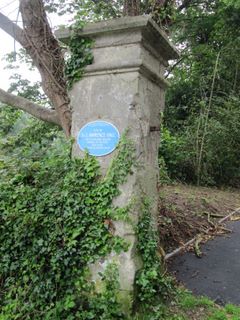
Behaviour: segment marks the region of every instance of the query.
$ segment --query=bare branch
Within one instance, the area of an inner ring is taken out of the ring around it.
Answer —
[[[186,57],[187,56],[182,56],[169,70],[165,77],[165,79],[167,79],[169,75],[170,75],[177,65],[179,65]]]
[[[16,24],[13,22],[7,17],[0,12],[0,28],[3,30],[12,37],[24,47],[27,43],[25,38],[23,30]]]
[[[19,9],[22,16],[23,24],[23,30],[19,27],[8,18],[1,13],[0,14],[0,27],[22,45],[23,47],[32,59],[33,63],[37,68],[42,78],[42,88],[50,100],[60,119],[61,125],[67,137],[70,137],[72,116],[67,89],[66,81],[64,75],[64,59],[62,51],[50,28],[44,7],[44,3],[43,0],[20,0],[20,5]]]
[[[179,12],[183,10],[184,9],[188,8],[192,3],[194,1],[190,0],[184,0],[183,2],[177,9]]]
[[[41,120],[59,125],[60,126],[62,125],[61,124],[56,111],[54,110],[45,108],[35,103],[34,103],[27,99],[22,97],[11,94],[1,89],[0,90],[0,101],[5,104],[9,105],[17,109],[19,109],[25,111],[35,117]]]

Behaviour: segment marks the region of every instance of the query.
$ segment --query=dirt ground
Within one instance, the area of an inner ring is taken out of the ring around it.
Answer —
[[[159,221],[159,234],[160,242],[166,253],[168,253],[177,248],[200,233],[206,233],[214,235],[216,232],[221,233],[221,230],[215,228],[216,222],[240,206],[240,190],[221,190],[213,188],[199,187],[180,184],[167,186],[162,186],[160,190],[159,215],[158,223]]]

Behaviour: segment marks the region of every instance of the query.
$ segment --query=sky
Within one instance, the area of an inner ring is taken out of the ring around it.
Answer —
[[[0,88],[6,90],[8,89],[11,81],[9,80],[10,76],[14,73],[20,73],[23,77],[23,79],[27,79],[32,81],[36,81],[40,80],[38,73],[29,71],[27,67],[23,65],[19,66],[18,70],[6,70],[5,68],[7,64],[5,61],[3,61],[5,55],[15,50],[15,47],[17,51],[20,47],[12,38],[1,29],[0,30]],[[10,19],[15,22],[18,20],[17,24],[21,27],[21,16],[18,9],[19,7],[19,0],[0,0],[0,12],[7,16]],[[56,15],[52,15],[49,17],[50,21],[50,25],[56,26],[61,24],[68,23],[66,17],[61,17],[61,18]]]
[[[4,89],[5,91],[9,86],[9,82],[10,84],[9,78],[12,73],[12,71],[6,70],[3,68],[6,66],[6,62],[2,61],[2,60],[6,54],[12,52],[10,51],[14,51],[14,47],[19,48],[18,44],[14,44],[14,40],[3,31],[0,28],[0,88]],[[19,1],[17,0],[0,0],[0,12],[4,14],[12,20],[17,20]],[[22,71],[27,71],[23,69]]]

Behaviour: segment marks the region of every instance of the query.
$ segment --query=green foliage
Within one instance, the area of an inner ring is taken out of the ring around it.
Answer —
[[[168,174],[166,164],[164,159],[161,155],[159,158],[158,164],[159,162],[159,180],[160,184],[164,185],[165,184],[170,184],[171,182],[171,180]]]
[[[172,24],[175,19],[176,12],[176,8],[175,1],[173,0],[169,0],[171,1],[160,2],[162,1],[144,1],[148,3],[144,6],[146,7],[145,11],[149,12],[150,10],[152,17],[161,28],[167,30],[169,29],[169,25]]]
[[[118,155],[113,160],[105,177],[101,176],[96,159],[87,155],[84,159],[70,159],[71,146],[55,128],[31,118],[26,119],[25,125],[14,134],[12,133],[15,123],[14,117],[5,139],[1,141],[3,148],[3,157],[1,162],[0,203],[0,239],[1,243],[0,254],[0,270],[1,286],[0,319],[103,319],[125,319],[118,301],[118,278],[116,265],[111,265],[102,276],[104,287],[101,293],[97,293],[86,266],[113,251],[120,252],[127,249],[127,244],[120,238],[113,235],[106,222],[112,219],[127,219],[129,207],[115,209],[112,205],[113,198],[119,194],[118,185],[124,182],[134,163],[134,149],[132,144],[124,135],[118,149]],[[148,203],[144,201],[142,218],[139,224],[138,233],[140,241],[139,250],[145,266],[140,272],[136,281],[138,289],[137,298],[143,306],[141,315],[147,310],[147,303],[154,302],[151,309],[151,318],[146,314],[143,319],[156,319],[165,313],[165,307],[159,302],[167,298],[172,284],[161,274],[160,261],[156,256],[157,244],[156,235],[152,229]],[[15,112],[5,107],[5,112]]]
[[[179,179],[183,181],[191,181],[193,173],[191,170],[191,166],[189,162],[191,161],[191,150],[185,142],[184,138],[180,135],[174,135],[166,128],[162,127],[161,138],[161,142],[159,150],[159,157],[164,159],[168,174],[171,179]]]
[[[87,266],[114,250],[118,252],[127,249],[127,244],[120,238],[112,234],[105,222],[119,215],[119,209],[112,206],[112,199],[119,194],[118,185],[124,182],[133,164],[134,154],[132,145],[124,137],[119,146],[118,155],[105,177],[101,177],[99,165],[96,159],[87,155],[84,159],[70,159],[70,153],[71,145],[52,127],[35,120],[29,119],[28,124],[15,135],[9,134],[3,143],[4,147],[4,153],[0,168],[1,172],[0,193],[0,239],[1,243],[0,254],[0,319],[122,319],[114,293],[117,289],[116,282],[113,282],[113,269],[104,276],[106,280],[106,290],[101,294],[96,293],[87,272]]]
[[[92,314],[92,317],[86,319],[96,319],[96,318],[104,320],[107,319],[117,319],[126,320],[126,316],[119,310],[123,309],[118,300],[119,290],[119,284],[118,280],[119,276],[118,270],[118,266],[114,264],[111,264],[107,266],[105,273],[102,276],[102,280],[105,284],[105,288],[101,294],[97,294],[97,299],[93,300],[92,304],[89,309]]]
[[[213,115],[209,120],[203,155],[204,164],[202,176],[202,182],[205,183],[204,178],[207,179],[211,177],[213,184],[222,185],[229,185],[235,187],[239,187],[240,175],[240,160],[238,152],[240,145],[240,117],[239,100],[238,98],[230,97],[228,101],[224,101],[224,99],[219,99],[216,103],[217,105]]]
[[[239,187],[240,175],[240,160],[238,152],[240,145],[240,118],[239,99],[236,97],[229,97],[228,100],[218,98],[214,103],[211,116],[208,121],[207,129],[202,158],[202,163],[200,182],[203,185],[229,185],[235,187]],[[178,179],[187,182],[197,182],[197,160],[199,147],[203,134],[204,128],[202,122],[204,119],[204,113],[197,118],[193,117],[189,126],[181,132],[172,133],[164,127],[162,135],[162,139],[159,153],[164,159],[171,179]]]
[[[197,297],[191,294],[191,293],[187,291],[183,291],[179,293],[178,298],[179,306],[184,310],[191,310],[197,307],[214,307],[214,302],[209,299],[206,297]]]
[[[11,82],[8,91],[10,93],[16,94],[19,96],[23,97],[32,101],[40,104],[44,106],[46,105],[49,106],[49,101],[45,94],[42,93],[41,87],[39,82],[36,82],[32,84],[29,80],[25,79],[22,78],[21,75],[17,74],[13,74],[10,78]]]
[[[79,16],[85,21],[97,21],[109,19],[114,18],[116,18],[122,15],[123,1],[123,0],[114,1],[104,0],[100,0],[96,1],[92,0],[84,0],[83,2],[82,0],[78,11],[77,16]]]
[[[199,297],[192,295],[192,293],[188,291],[180,289],[182,290],[178,290],[176,304],[178,307],[178,313],[184,315],[182,319],[190,319],[186,316],[189,312],[194,313],[199,313],[199,309],[202,310],[202,314],[201,319],[212,320],[229,320],[227,319],[235,320],[239,319],[240,315],[240,307],[228,304],[224,307],[220,307],[213,302],[213,301],[208,298],[203,296]]]
[[[225,307],[226,312],[231,315],[233,316],[233,320],[235,316],[235,320],[236,319],[240,317],[240,310],[239,306],[236,306],[232,304],[227,304]]]
[[[78,21],[74,24],[72,28],[74,33],[70,40],[68,45],[70,51],[70,55],[67,59],[65,65],[65,74],[69,88],[71,88],[76,81],[80,80],[84,72],[84,68],[88,65],[92,63],[93,57],[91,50],[92,46],[92,40],[85,38],[80,37],[77,35],[77,31],[82,29],[84,22],[76,20]]]
[[[205,185],[228,185],[239,188],[240,175],[239,170],[240,160],[235,150],[239,148],[240,129],[239,124],[239,94],[240,90],[239,55],[240,35],[238,26],[240,21],[240,8],[235,2],[220,0],[216,1],[202,0],[191,5],[184,11],[177,13],[176,20],[172,28],[175,41],[182,48],[182,58],[174,69],[171,79],[172,87],[168,90],[164,120],[165,130],[162,144],[160,148],[160,155],[164,158],[168,171],[169,176],[173,179]]]
[[[159,319],[160,315],[163,315],[163,308],[162,303],[167,301],[173,295],[174,288],[172,279],[164,274],[163,264],[159,255],[158,254],[158,242],[157,233],[154,229],[153,223],[150,211],[151,206],[147,198],[142,200],[141,216],[137,227],[138,243],[138,249],[143,262],[143,268],[138,273],[136,277],[136,303],[140,309],[140,313],[146,314],[147,319]]]
[[[5,105],[0,105],[0,136],[3,136],[9,132],[14,125],[17,120],[21,115],[21,111],[17,111],[14,109],[10,107],[6,107]]]
[[[122,14],[123,0],[116,1],[112,0],[70,0],[72,1],[66,0],[62,0],[58,1],[52,0],[44,0],[45,3],[45,7],[48,12],[54,12],[61,16],[65,14],[72,14],[74,13],[80,16],[85,21],[91,21],[102,20],[111,18],[115,18]]]
[[[17,52],[15,51],[8,53],[4,56],[4,60],[8,63],[5,68],[10,70],[14,70],[19,69],[21,64],[25,64],[27,67],[29,72],[30,71],[36,70],[31,59],[29,55],[27,55],[26,50],[22,48],[20,48]]]

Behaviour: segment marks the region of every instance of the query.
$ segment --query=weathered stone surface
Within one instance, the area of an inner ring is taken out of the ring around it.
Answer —
[[[122,43],[134,43],[133,39],[137,41],[137,36],[139,41],[143,39],[143,45],[149,48],[152,47],[154,53],[152,54],[160,57],[160,52],[164,52],[165,61],[178,58],[178,53],[174,47],[169,41],[167,36],[149,16],[145,15],[146,16],[127,17],[94,23],[87,24],[83,30],[79,30],[78,33],[81,36],[89,37],[95,40],[97,47],[120,46],[118,45]],[[55,34],[62,42],[68,43],[69,39],[73,33],[72,29],[66,28],[57,31]]]
[[[153,219],[156,219],[158,191],[157,187],[159,170],[158,165],[158,150],[160,138],[160,115],[164,108],[164,92],[168,84],[164,77],[164,71],[169,59],[178,58],[178,53],[168,41],[166,36],[152,20],[146,17],[130,17],[88,25],[78,34],[95,40],[93,49],[94,63],[86,68],[86,73],[82,80],[75,84],[71,92],[71,101],[73,113],[72,134],[76,139],[81,127],[88,122],[99,119],[108,121],[114,124],[122,135],[128,129],[128,135],[134,143],[136,150],[137,165],[129,179],[121,188],[122,194],[116,199],[114,204],[120,207],[125,207],[132,199],[137,199],[141,196],[145,196],[151,199]],[[141,260],[136,251],[137,240],[133,226],[124,222],[115,222],[116,234],[121,236],[129,242],[129,251],[118,255],[113,253],[105,259],[91,266],[93,277],[99,286],[99,279],[98,272],[103,272],[107,265],[114,261],[119,265],[120,281],[121,289],[124,295],[132,293],[136,271],[141,267]],[[99,158],[103,172],[107,170],[114,153]],[[72,31],[66,30],[57,33],[58,37],[66,42]],[[132,221],[136,224],[139,217],[139,208],[137,204],[131,214]],[[84,156],[76,143],[73,148],[73,156]]]

